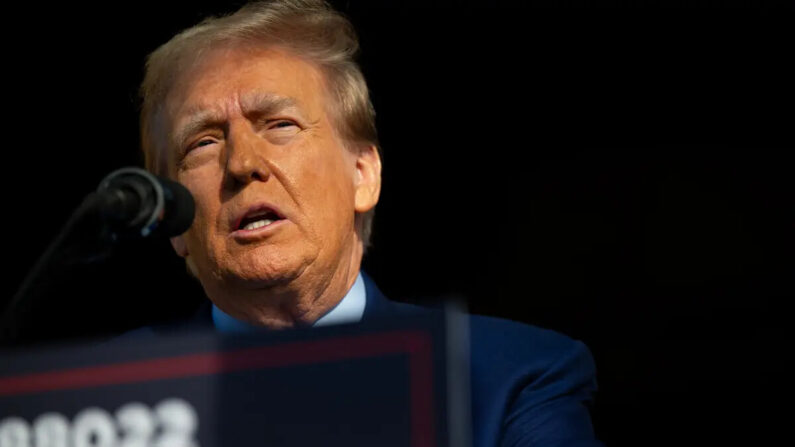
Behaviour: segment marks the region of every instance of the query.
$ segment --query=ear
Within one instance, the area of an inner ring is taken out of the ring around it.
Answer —
[[[186,258],[188,255],[188,251],[186,243],[183,236],[178,236],[170,238],[171,244],[176,253],[182,258]]]
[[[356,171],[354,177],[355,196],[354,201],[354,210],[359,213],[364,213],[374,208],[378,201],[380,193],[381,183],[381,162],[377,147],[373,144],[365,147],[360,148],[356,160]]]

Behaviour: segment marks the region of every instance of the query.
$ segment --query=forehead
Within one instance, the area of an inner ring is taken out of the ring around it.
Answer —
[[[280,97],[288,100],[309,115],[315,116],[324,114],[327,101],[323,76],[319,69],[302,59],[278,48],[255,48],[248,46],[228,46],[209,50],[201,54],[193,65],[178,76],[165,99],[165,118],[171,131],[185,118],[196,113],[207,113],[226,114],[244,111],[260,101],[264,97]]]

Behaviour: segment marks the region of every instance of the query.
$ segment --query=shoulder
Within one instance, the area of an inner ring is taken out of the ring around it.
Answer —
[[[585,446],[600,445],[595,441],[590,421],[589,406],[596,390],[595,367],[592,355],[584,344],[557,332],[508,320],[490,317],[470,316],[471,371],[473,419],[482,423],[475,425],[475,445],[581,445]]]
[[[488,363],[493,374],[504,368],[505,372],[520,370],[527,373],[545,370],[563,361],[579,372],[586,373],[594,373],[594,364],[589,350],[582,342],[574,340],[560,333],[530,325],[500,318],[473,315],[470,317],[471,347],[473,355],[477,353],[479,362]]]

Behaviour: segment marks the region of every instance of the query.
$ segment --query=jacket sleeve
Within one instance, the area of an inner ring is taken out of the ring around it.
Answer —
[[[588,406],[596,389],[595,370],[593,359],[587,347],[582,342],[572,342],[569,349],[549,365],[548,369],[538,376],[529,376],[518,386],[504,418],[500,446],[505,447],[595,447],[603,446],[594,437]]]
[[[595,439],[588,407],[596,390],[595,365],[589,350],[584,344],[556,332],[516,322],[488,317],[473,317],[471,321],[471,360],[473,443],[475,447],[592,447],[603,445]]]

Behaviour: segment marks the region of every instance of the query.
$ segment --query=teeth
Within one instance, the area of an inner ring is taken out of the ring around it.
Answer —
[[[242,229],[247,230],[251,230],[266,226],[270,224],[274,221],[270,219],[262,219],[248,224]]]

